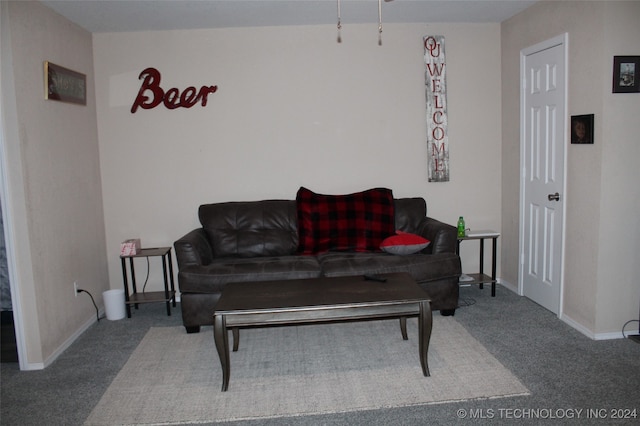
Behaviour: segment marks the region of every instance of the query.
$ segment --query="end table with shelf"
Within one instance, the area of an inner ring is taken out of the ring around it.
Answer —
[[[131,304],[138,310],[138,304],[160,302],[166,302],[167,316],[171,316],[171,304],[176,308],[176,295],[172,262],[171,247],[160,247],[158,248],[143,248],[136,255],[120,256],[121,260],[127,317],[131,319]],[[164,282],[164,291],[138,292],[136,282],[134,263],[134,258],[144,258],[148,258],[153,257],[161,257],[163,270]],[[131,277],[132,293],[129,293],[129,288],[126,259],[129,259],[129,272]]]
[[[478,231],[468,231],[465,237],[458,237],[456,251],[459,256],[460,252],[460,242],[467,240],[479,240],[480,245],[479,264],[479,273],[475,274],[464,274],[472,278],[470,281],[461,281],[461,283],[468,284],[478,284],[481,289],[483,288],[484,284],[491,284],[491,296],[495,298],[496,285],[497,281],[496,276],[497,246],[497,240],[501,233],[490,230],[480,230]],[[484,239],[492,239],[492,269],[491,276],[484,274]]]

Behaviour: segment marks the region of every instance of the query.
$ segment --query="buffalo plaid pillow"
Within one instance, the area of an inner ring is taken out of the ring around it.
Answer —
[[[296,196],[299,239],[298,252],[302,254],[312,254],[330,251],[353,251],[357,252],[380,251],[380,244],[386,238],[395,233],[394,200],[392,190],[384,188],[377,188],[357,193],[345,195],[327,195],[317,194],[301,186]]]

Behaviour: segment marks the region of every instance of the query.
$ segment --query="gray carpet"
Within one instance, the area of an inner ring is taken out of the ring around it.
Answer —
[[[398,320],[373,321],[246,329],[241,331],[242,344],[237,352],[231,353],[231,380],[228,392],[221,392],[222,374],[211,333],[186,334],[182,327],[152,328],[113,382],[87,421],[87,425],[136,424],[176,424],[283,417],[287,421],[294,416],[345,412],[522,395],[528,395],[528,390],[452,317],[437,316],[434,320],[429,356],[430,377],[423,377],[418,354],[418,326],[416,317],[407,321],[408,341],[402,340]]]
[[[559,320],[552,314],[532,302],[498,286],[496,298],[490,298],[490,291],[469,287],[461,289],[461,302],[475,302],[470,306],[459,308],[455,316],[458,322],[529,389],[531,395],[505,398],[321,415],[314,415],[283,419],[271,419],[221,423],[251,425],[346,425],[485,424],[488,417],[497,424],[512,424],[515,418],[530,424],[538,424],[542,421],[531,416],[557,415],[576,409],[574,418],[548,418],[544,424],[638,424],[638,419],[612,419],[610,410],[621,409],[640,410],[640,344],[627,340],[592,341]],[[52,365],[43,371],[20,372],[15,364],[1,364],[0,422],[4,425],[34,425],[38,424],[79,425],[84,423],[107,389],[151,327],[171,327],[180,325],[179,310],[168,318],[163,304],[141,305],[131,319],[116,321],[102,320],[93,326]],[[607,418],[588,418],[585,410],[589,410]],[[202,331],[210,335],[211,327]],[[584,410],[578,418],[577,410]],[[467,416],[462,423],[459,416]]]

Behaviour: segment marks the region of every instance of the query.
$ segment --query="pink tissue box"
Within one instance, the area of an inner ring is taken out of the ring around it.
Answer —
[[[141,249],[141,243],[140,239],[128,239],[121,243],[121,251],[120,256],[130,256],[135,255],[139,253]]]

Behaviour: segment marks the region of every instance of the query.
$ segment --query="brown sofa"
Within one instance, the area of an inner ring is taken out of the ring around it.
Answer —
[[[312,255],[298,254],[298,221],[296,200],[272,200],[208,204],[199,206],[199,217],[202,227],[193,230],[174,243],[179,271],[178,275],[183,323],[188,333],[198,332],[201,326],[213,324],[213,313],[224,286],[230,282],[263,281],[387,273],[392,272],[408,272],[430,296],[433,310],[440,310],[442,315],[453,315],[458,305],[458,280],[461,273],[460,259],[456,252],[456,228],[427,216],[426,201],[421,198],[393,199],[395,226],[397,230],[420,235],[432,242],[426,248],[416,254],[396,255],[379,251],[363,252],[330,251]]]

